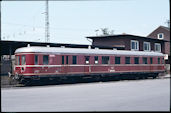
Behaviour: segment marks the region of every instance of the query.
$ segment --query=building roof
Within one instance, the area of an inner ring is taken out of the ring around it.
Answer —
[[[162,26],[158,26],[165,29],[169,31],[170,31],[170,28],[168,27]]]
[[[161,40],[148,37],[139,36],[135,35],[125,34],[119,34],[117,35],[106,35],[92,36],[85,37],[88,38],[92,39],[103,38],[129,38],[127,37],[132,38],[132,37],[137,38],[149,39],[152,40],[161,41],[168,42],[165,40]]]
[[[28,44],[30,44],[30,46],[46,46],[48,45],[52,47],[60,47],[62,46],[74,48],[88,48],[89,45],[78,44],[74,44],[58,43],[49,43],[37,42],[21,41],[13,41],[5,40],[1,40],[0,43],[0,51],[1,55],[11,55],[9,54],[13,55],[16,49],[19,48],[23,47],[27,47]]]
[[[18,53],[25,53],[29,52],[34,53],[40,53],[57,54],[84,54],[88,55],[92,54],[97,55],[95,54],[111,55],[132,55],[149,56],[165,56],[161,53],[157,52],[151,52],[137,51],[133,51],[119,50],[115,50],[99,49],[90,49],[86,48],[88,49],[82,48],[69,48],[53,47],[22,47],[24,48],[20,48],[15,51],[16,55]]]

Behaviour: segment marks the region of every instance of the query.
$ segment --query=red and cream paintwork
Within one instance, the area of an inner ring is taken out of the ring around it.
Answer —
[[[155,52],[133,51],[116,50],[94,49],[73,48],[41,47],[35,47],[31,46],[33,47],[28,47],[20,48],[15,51],[16,62],[15,69],[15,74],[20,75],[25,77],[34,76],[44,77],[45,76],[47,77],[51,75],[56,76],[75,75],[79,74],[86,75],[103,74],[122,73],[128,73],[132,72],[143,73],[157,73],[164,72],[164,55],[161,53]],[[102,64],[102,57],[104,56],[108,56],[109,58],[108,64]],[[43,58],[44,54],[48,56],[48,64],[43,64]],[[115,58],[116,56],[120,57],[120,64],[115,64]],[[125,57],[130,57],[130,64],[125,64]],[[134,64],[134,59],[135,57],[139,57],[139,64]],[[142,58],[145,58],[143,57],[147,58],[147,64],[143,64],[143,62]],[[87,64],[86,65],[85,56],[89,56],[89,60]],[[76,62],[74,65],[73,62],[73,56],[76,56]],[[37,59],[37,64],[35,64],[35,58],[36,54],[38,56]],[[95,61],[95,56],[98,56],[98,60]],[[150,58],[152,58],[152,65],[150,62]],[[157,60],[160,59],[159,61]]]

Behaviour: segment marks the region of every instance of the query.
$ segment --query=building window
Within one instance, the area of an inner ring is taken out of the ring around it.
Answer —
[[[48,55],[44,55],[43,58],[43,64],[45,65],[49,64],[49,56]]]
[[[134,64],[139,64],[139,57],[135,57],[134,60]]]
[[[139,50],[139,42],[135,40],[131,40],[131,50]]]
[[[150,42],[144,42],[143,47],[144,51],[150,51],[151,50],[150,46]]]
[[[25,55],[22,55],[21,58],[21,65],[25,65],[26,63]]]
[[[72,64],[77,64],[77,56],[73,56],[72,60]]]
[[[38,55],[35,55],[35,60],[34,58],[35,64],[36,65],[38,65]]]
[[[143,57],[143,64],[147,64],[147,58],[145,57]]]
[[[115,64],[120,64],[120,57],[115,57]]]
[[[102,64],[109,64],[109,56],[102,56]]]
[[[157,35],[158,39],[164,39],[164,34],[162,33],[160,33]]]
[[[130,57],[125,57],[125,64],[130,64]]]
[[[95,56],[94,59],[94,63],[97,64],[98,64],[98,56]]]
[[[159,43],[155,43],[155,51],[157,52],[161,52],[161,44]]]
[[[85,56],[85,64],[89,64],[89,56]]]

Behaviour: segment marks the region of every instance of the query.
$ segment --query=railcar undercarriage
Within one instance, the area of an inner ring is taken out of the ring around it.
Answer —
[[[154,79],[158,77],[160,72],[151,73],[143,72],[131,72],[127,73],[108,73],[98,74],[100,73],[92,74],[78,74],[70,75],[72,74],[58,75],[48,75],[32,76],[14,75],[9,75],[10,78],[15,81],[18,81],[18,84],[22,84],[26,86],[29,85],[40,85],[57,84],[73,83],[77,83],[94,82],[98,82],[102,81],[103,82],[110,81],[127,80],[132,80],[145,79],[152,78]]]

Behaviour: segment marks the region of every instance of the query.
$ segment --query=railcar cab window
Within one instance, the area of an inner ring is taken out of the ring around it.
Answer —
[[[34,59],[35,63],[35,65],[38,65],[38,55],[35,55]]]
[[[44,55],[43,58],[43,64],[45,65],[49,64],[49,56],[48,55]]]
[[[15,60],[15,64],[18,65],[20,65],[20,56],[16,56]]]
[[[120,57],[115,57],[115,64],[120,64]]]
[[[134,57],[134,64],[139,64],[139,57]]]
[[[26,62],[25,55],[22,55],[21,58],[21,65],[26,65]]]
[[[143,64],[147,64],[147,58],[145,57],[143,57]]]
[[[109,56],[102,56],[102,64],[109,64]]]
[[[98,56],[95,56],[94,59],[94,63],[97,64],[98,64]]]
[[[72,56],[72,64],[77,64],[77,56]]]
[[[130,64],[130,57],[125,57],[125,64]]]
[[[85,64],[89,64],[89,60],[90,56],[85,56]]]

